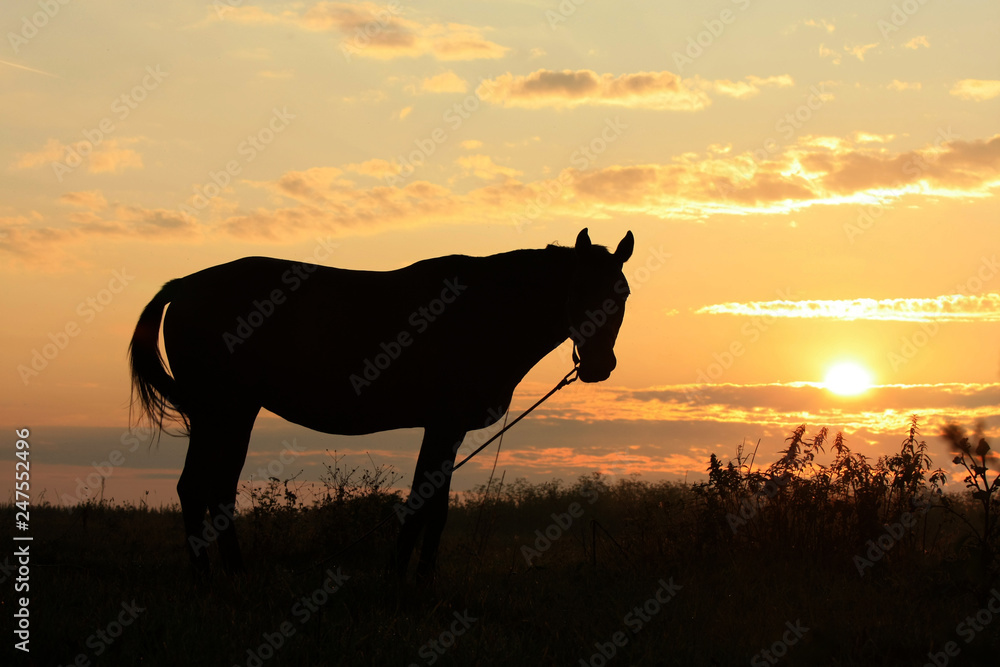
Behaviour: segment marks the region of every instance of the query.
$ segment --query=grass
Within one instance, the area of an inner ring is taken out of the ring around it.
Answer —
[[[371,528],[400,501],[390,469],[347,470],[335,459],[323,481],[326,493],[307,504],[293,479],[245,489],[250,503],[236,518],[249,570],[239,578],[214,577],[207,593],[198,592],[188,568],[178,510],[95,502],[70,508],[32,507],[31,656],[3,647],[19,664],[56,665],[96,665],[459,665],[714,665],[774,664],[759,652],[772,647],[782,665],[922,665],[952,641],[961,653],[947,664],[993,665],[1000,649],[1000,613],[968,638],[966,619],[984,608],[997,586],[997,483],[986,483],[994,457],[982,438],[949,426],[950,440],[968,467],[967,490],[944,494],[944,474],[933,469],[915,419],[897,454],[872,461],[851,452],[839,434],[830,444],[824,429],[809,439],[803,426],[791,433],[780,459],[766,468],[754,467],[754,453],[741,448],[731,463],[711,457],[708,482],[694,485],[588,475],[567,484],[498,480],[463,495],[452,506],[433,590],[399,582],[384,571],[398,529],[395,520],[334,562],[314,566]],[[108,645],[95,633],[118,631],[114,624],[132,602],[143,610]],[[341,573],[341,587],[330,595],[319,594],[328,570]],[[4,610],[15,605],[10,574],[0,593]],[[666,604],[655,601],[665,582],[676,589]],[[2,506],[3,526],[12,526],[14,507]],[[786,633],[798,624],[801,638]],[[316,594],[311,609],[301,601]]]

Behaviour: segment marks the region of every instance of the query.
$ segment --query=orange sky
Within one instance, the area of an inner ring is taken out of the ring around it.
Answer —
[[[36,2],[16,1],[0,8],[4,133],[1,145],[0,274],[2,281],[0,425],[33,430],[33,490],[62,498],[97,468],[108,469],[107,493],[135,501],[148,489],[158,502],[171,502],[185,442],[168,438],[149,451],[128,433],[127,343],[140,311],[166,280],[245,255],[270,255],[351,268],[392,269],[432,255],[481,254],[570,242],[585,225],[595,242],[613,245],[632,229],[637,249],[625,268],[633,293],[617,348],[619,367],[603,385],[569,387],[506,438],[500,464],[512,476],[571,478],[593,469],[691,480],[703,474],[711,451],[728,458],[743,439],[758,440],[766,462],[798,423],[846,430],[851,447],[873,456],[899,445],[909,413],[919,413],[937,465],[951,468],[936,429],[946,420],[985,421],[989,435],[1000,433],[1000,153],[999,6],[985,2],[954,4],[876,2],[560,3],[249,3],[235,0],[181,7],[102,2],[58,4],[47,16]],[[277,459],[287,443],[303,443],[286,468],[315,480],[328,447],[366,464],[366,453],[409,476],[420,433],[397,432],[358,438],[323,437],[263,415],[258,423],[244,476]],[[514,407],[526,407],[569,369],[566,347],[541,362],[518,391]],[[837,396],[822,385],[831,368],[842,361],[861,365],[877,387],[856,396]],[[456,479],[456,490],[482,481],[490,454]],[[118,450],[120,465],[102,465]],[[9,495],[13,473],[0,480]]]

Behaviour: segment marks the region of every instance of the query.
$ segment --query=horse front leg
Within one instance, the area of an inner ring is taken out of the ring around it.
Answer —
[[[417,570],[418,578],[430,578],[433,574],[439,543],[447,518],[451,478],[456,455],[465,435],[465,430],[450,428],[427,427],[418,457],[410,494],[406,504],[399,512],[402,525],[397,542],[396,559],[397,573],[404,578],[417,540],[422,528],[424,533]]]

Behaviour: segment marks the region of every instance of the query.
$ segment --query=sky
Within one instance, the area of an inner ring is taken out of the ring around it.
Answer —
[[[383,270],[446,254],[486,255],[555,243],[570,245],[585,226],[594,242],[613,247],[631,229],[636,250],[624,269],[633,291],[616,349],[618,368],[603,384],[569,386],[505,436],[497,469],[509,478],[572,480],[593,470],[654,480],[703,480],[710,452],[728,460],[743,441],[759,446],[758,463],[772,461],[795,426],[844,432],[849,447],[872,458],[899,449],[911,414],[918,414],[935,465],[954,469],[938,431],[949,419],[1000,434],[1000,38],[1000,5],[987,1],[611,3],[582,0],[506,2],[293,2],[138,3],[10,0],[0,10],[0,128],[0,306],[0,424],[5,428],[3,497],[12,497],[15,429],[30,429],[33,496],[68,505],[103,493],[120,501],[172,504],[187,441],[130,430],[126,348],[139,313],[165,281],[243,256],[266,255],[347,268]],[[316,481],[335,450],[349,465],[391,465],[408,483],[420,438],[417,429],[346,438],[314,433],[264,412],[258,419],[243,480],[276,475]],[[573,366],[566,345],[536,365],[515,394],[513,411],[529,406]],[[496,445],[455,475],[453,490],[466,490],[487,479]],[[463,453],[485,436],[472,432]]]

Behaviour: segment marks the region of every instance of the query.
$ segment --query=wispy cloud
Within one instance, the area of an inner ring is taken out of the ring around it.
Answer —
[[[834,65],[839,65],[842,61],[842,53],[833,49],[827,47],[821,43],[818,47],[818,53],[821,58],[829,58]]]
[[[1000,322],[1000,294],[990,293],[976,296],[950,295],[929,298],[859,299],[841,300],[781,300],[739,303],[733,302],[705,306],[695,310],[696,314],[722,314],[748,316],[764,316],[784,318],[814,318],[852,321],[859,320],[925,322]]]
[[[835,25],[832,21],[828,21],[825,19],[821,19],[817,21],[813,19],[808,19],[803,22],[805,26],[820,28],[826,30],[826,32],[831,33],[835,31]]]
[[[56,75],[51,73],[40,70],[15,63],[10,62],[2,60],[0,60],[0,64],[22,70],[44,75],[45,76],[56,78],[61,78]]]
[[[366,173],[361,167],[320,168],[288,173],[276,181],[250,184],[298,202],[300,206],[242,213],[219,222],[225,230],[246,239],[272,240],[320,231],[331,233],[359,228],[425,226],[464,222],[472,216],[506,223],[542,197],[549,203],[542,212],[547,218],[591,216],[597,213],[634,213],[658,217],[701,219],[714,214],[747,215],[762,212],[787,212],[815,205],[856,207],[870,196],[881,200],[920,195],[926,187],[929,196],[987,193],[1000,178],[1000,137],[899,153],[885,148],[892,136],[861,133],[854,140],[806,136],[773,159],[759,162],[749,153],[737,154],[712,152],[704,156],[685,154],[666,164],[614,165],[600,169],[580,170],[572,166],[548,179],[520,182],[513,171],[505,174],[508,178],[466,191],[456,190],[454,183],[409,182],[405,185],[358,187],[343,172]],[[366,175],[398,173],[399,166],[393,162],[372,162]],[[482,158],[457,164],[466,173],[478,165],[483,176],[493,172]]]
[[[584,105],[606,105],[692,111],[702,109],[710,104],[710,99],[700,88],[682,80],[679,76],[668,71],[625,74],[616,77],[611,74],[600,75],[591,70],[539,70],[528,75],[518,76],[509,73],[482,83],[476,92],[483,100],[508,107],[540,108],[547,107],[572,107]]]
[[[87,171],[91,173],[115,173],[128,169],[143,169],[142,155],[135,150],[124,146],[138,142],[137,138],[123,138],[108,138],[95,147],[88,140],[66,144],[54,138],[50,138],[40,150],[20,153],[10,167],[15,170],[30,169],[62,163],[67,171],[71,170],[72,155],[85,156],[79,159],[87,163]]]
[[[755,96],[764,87],[793,85],[793,80],[787,75],[765,77],[749,76],[743,81],[716,80],[710,81],[699,78],[685,79],[669,71],[628,73],[615,76],[609,73],[599,74],[591,70],[568,70],[556,71],[542,69],[526,75],[515,75],[508,73],[482,83],[476,91],[483,100],[509,107],[536,108],[571,108],[581,106],[614,106],[683,111],[697,111],[712,104],[708,92],[739,98]]]
[[[584,169],[571,166],[540,180],[522,181],[521,166],[492,156],[466,155],[436,182],[416,179],[396,161],[376,159],[334,167],[318,167],[287,172],[275,180],[237,182],[232,190],[212,200],[219,204],[199,215],[201,227],[247,240],[292,242],[317,232],[331,234],[448,224],[467,224],[471,219],[510,224],[540,200],[547,203],[539,209],[541,218],[554,219],[632,214],[663,218],[703,220],[719,214],[744,216],[765,213],[786,213],[814,206],[857,206],[874,201],[888,202],[905,197],[991,197],[1000,183],[1000,136],[984,140],[948,141],[923,149],[900,152],[890,149],[893,136],[858,132],[850,138],[803,135],[781,152],[762,160],[751,151],[737,153],[724,146],[712,145],[704,154],[684,153],[667,162]],[[269,192],[268,207],[249,208],[238,204],[246,187]],[[474,175],[486,181],[470,185],[463,175]],[[372,178],[386,179],[391,185],[369,183]],[[39,231],[36,240],[42,244],[47,237]],[[401,184],[386,177],[400,175]]]
[[[159,241],[168,238],[196,242],[203,239],[203,229],[190,217],[178,211],[134,205],[115,205],[108,208],[103,194],[98,191],[85,191],[65,194],[59,200],[86,209],[72,213],[56,224],[25,224],[24,215],[13,219],[0,218],[0,255],[17,261],[18,265],[63,271],[79,265],[73,250],[74,245],[93,240],[155,239]],[[46,223],[33,216],[32,223]],[[5,260],[5,269],[14,265]]]
[[[203,24],[226,21],[250,25],[290,25],[303,30],[318,32],[338,32],[345,36],[340,46],[345,55],[386,60],[403,57],[412,58],[428,55],[443,61],[453,61],[502,58],[509,49],[486,39],[483,35],[485,28],[456,23],[424,23],[404,17],[398,5],[380,6],[371,2],[352,3],[318,2],[304,9],[299,6],[275,13],[254,5],[230,7],[218,13],[213,7]]]
[[[950,91],[950,94],[964,100],[983,101],[995,98],[1000,96],[1000,80],[990,80],[964,79],[957,82]]]
[[[107,200],[100,190],[94,190],[92,191],[82,191],[63,193],[59,198],[59,202],[94,210],[101,210],[107,207]]]
[[[844,47],[845,51],[859,59],[860,61],[864,61],[865,54],[870,50],[875,48],[880,44],[877,42],[863,45],[853,45]]]
[[[889,90],[898,91],[916,90],[917,91],[921,90],[922,86],[922,82],[907,82],[896,80],[894,79],[887,87]]]
[[[389,175],[398,174],[400,169],[397,164],[381,159],[373,159],[361,163],[345,165],[344,170],[376,178],[383,178]]]
[[[872,432],[897,433],[904,429],[909,414],[918,413],[923,423],[941,424],[952,419],[968,423],[981,419],[995,420],[1000,414],[1000,383],[947,383],[908,385],[876,385],[859,397],[839,397],[829,392],[821,382],[786,382],[780,383],[667,385],[642,389],[630,389],[593,385],[575,390],[572,394],[557,394],[534,413],[538,419],[561,419],[588,422],[664,422],[749,424],[787,429],[803,423]],[[531,397],[546,389],[533,385],[523,388],[524,404],[511,406],[514,411],[528,406]]]
[[[734,81],[724,80],[706,81],[697,79],[699,85],[718,94],[741,99],[751,97],[760,93],[762,88],[769,87],[789,87],[795,84],[791,76],[787,75],[760,77],[750,75],[743,81]]]
[[[464,170],[466,174],[471,174],[483,180],[491,180],[499,176],[511,178],[521,175],[521,171],[508,167],[494,163],[490,156],[481,154],[472,154],[474,155],[461,156],[454,161]]]
[[[448,71],[425,79],[421,83],[421,90],[426,92],[441,93],[455,92],[460,93],[467,91],[468,83],[453,71]]]

